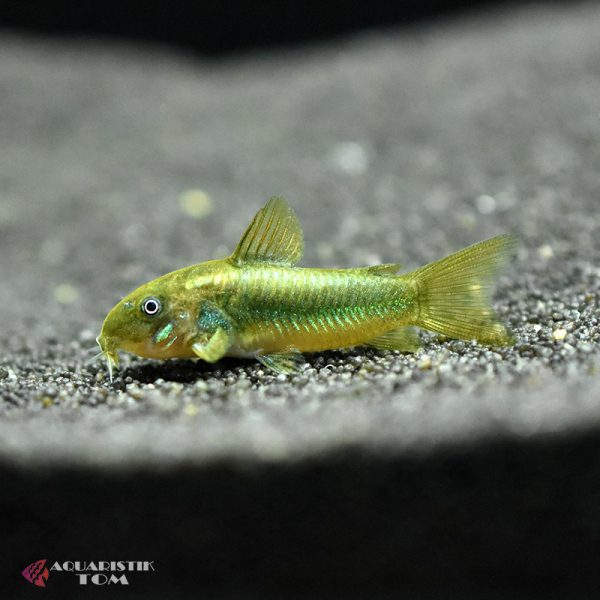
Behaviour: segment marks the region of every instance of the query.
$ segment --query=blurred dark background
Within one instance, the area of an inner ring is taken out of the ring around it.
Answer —
[[[181,47],[203,55],[223,55],[251,49],[293,44],[333,37],[374,28],[397,26],[413,26],[424,21],[457,18],[467,13],[499,9],[520,4],[540,4],[525,0],[308,0],[277,1],[269,0],[176,1],[157,0],[29,0],[25,2],[0,2],[0,27],[24,32],[58,35],[113,37],[162,43]],[[552,4],[565,3],[570,0],[554,0]]]

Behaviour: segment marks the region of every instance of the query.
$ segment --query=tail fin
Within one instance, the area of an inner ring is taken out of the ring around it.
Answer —
[[[451,337],[466,340],[476,339],[479,343],[499,346],[513,344],[515,339],[498,319],[493,310],[490,301],[493,285],[498,274],[514,255],[519,240],[509,235],[502,235],[476,244],[445,258],[425,266],[409,274],[418,294],[418,317],[414,324],[425,329]]]

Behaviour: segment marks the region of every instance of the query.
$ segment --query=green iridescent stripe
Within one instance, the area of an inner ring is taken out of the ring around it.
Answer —
[[[157,332],[154,336],[153,340],[155,344],[157,344],[163,341],[169,337],[173,330],[173,324],[169,323],[161,329],[157,331]]]

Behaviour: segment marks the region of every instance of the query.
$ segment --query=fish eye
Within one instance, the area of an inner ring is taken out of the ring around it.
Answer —
[[[140,308],[143,314],[149,316],[153,316],[157,315],[160,311],[162,307],[160,300],[154,297],[149,297],[144,300],[141,304]]]

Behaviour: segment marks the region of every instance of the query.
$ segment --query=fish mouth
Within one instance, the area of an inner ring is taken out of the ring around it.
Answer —
[[[101,358],[105,359],[108,367],[110,382],[113,383],[113,369],[117,369],[115,368],[118,367],[119,361],[116,351],[112,351],[108,349],[105,349],[106,344],[102,334],[96,338],[96,340],[100,347],[102,351],[93,359]]]

